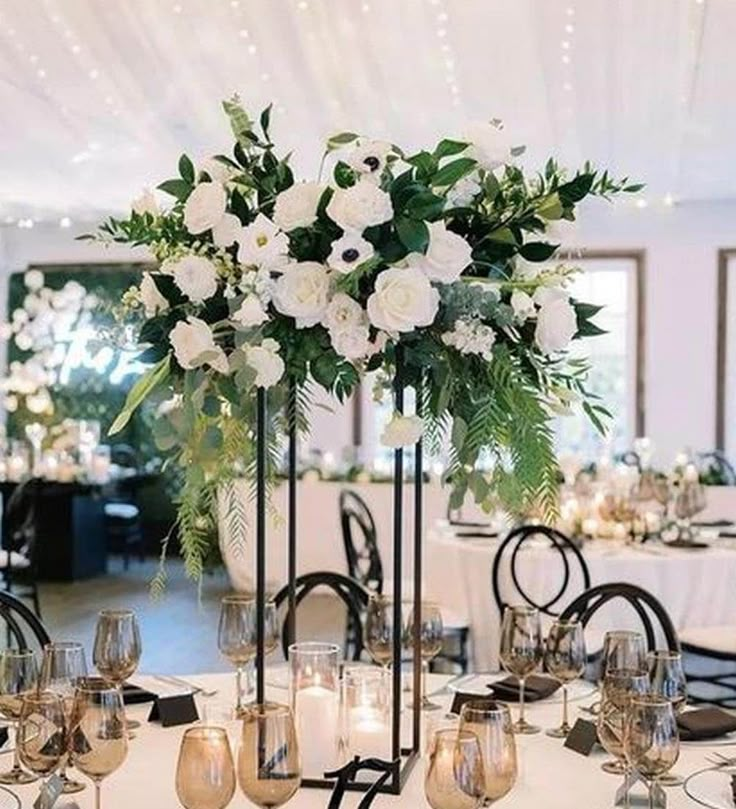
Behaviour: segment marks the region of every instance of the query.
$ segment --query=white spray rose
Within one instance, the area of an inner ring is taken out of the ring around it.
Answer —
[[[317,210],[320,199],[325,189],[325,185],[315,182],[302,182],[294,185],[279,194],[276,199],[273,216],[274,223],[284,232],[289,232],[300,227],[307,227],[313,224],[317,217]]]
[[[369,227],[381,224],[390,220],[393,216],[393,209],[390,196],[372,183],[366,180],[362,180],[348,189],[336,188],[326,210],[327,215],[345,231],[356,231],[361,232]]]
[[[436,315],[439,304],[439,294],[431,285],[424,273],[413,267],[400,268],[394,267],[381,272],[377,277],[375,283],[375,290],[367,300],[367,310],[370,322],[377,328],[392,332],[412,332],[416,327],[431,325]]]
[[[342,330],[338,332],[330,332],[330,337],[332,346],[338,355],[352,361],[358,360],[368,355],[371,347],[369,340],[369,331],[367,326],[358,326]]]
[[[217,290],[217,274],[216,269],[212,262],[206,258],[199,256],[185,256],[174,263],[171,268],[175,284],[185,296],[195,303],[201,303],[213,296]]]
[[[463,354],[477,354],[489,362],[492,358],[492,349],[495,342],[495,333],[491,327],[475,319],[469,320],[458,320],[452,331],[446,332],[441,336],[444,343],[453,347]]]
[[[360,304],[348,295],[344,293],[337,293],[328,304],[322,323],[329,330],[339,331],[365,323],[365,314]]]
[[[472,144],[468,154],[484,168],[490,171],[512,162],[511,145],[503,127],[492,123],[480,123],[476,122],[468,126],[463,140]]]
[[[447,207],[450,208],[470,206],[481,190],[477,175],[473,174],[464,177],[447,190],[446,197]]]
[[[187,199],[184,208],[184,224],[190,234],[200,234],[215,227],[225,215],[227,200],[225,191],[220,183],[212,182],[202,182],[197,185]]]
[[[161,213],[154,194],[150,189],[146,188],[139,197],[135,198],[130,205],[133,212],[140,215],[149,214],[155,218]]]
[[[361,264],[374,256],[374,249],[372,244],[363,238],[357,232],[348,231],[341,237],[333,242],[331,246],[331,251],[327,259],[327,263],[329,267],[343,274],[348,274]]]
[[[530,317],[534,316],[536,311],[533,299],[529,294],[521,290],[515,290],[511,296],[510,303],[514,313],[514,317],[517,323],[522,324]]]
[[[166,298],[162,295],[150,273],[144,271],[140,286],[140,296],[146,317],[151,318],[162,312],[168,310],[169,304]]]
[[[289,243],[286,234],[280,232],[276,225],[263,214],[258,214],[255,220],[249,225],[243,229],[238,240],[239,245],[238,260],[241,264],[269,269],[278,267],[286,263],[288,256]]]
[[[30,269],[23,275],[24,283],[27,288],[32,291],[38,291],[44,286],[44,275],[42,271],[37,269]]]
[[[443,221],[439,221],[427,224],[430,238],[426,254],[412,253],[407,258],[409,265],[420,269],[430,280],[445,283],[451,283],[457,280],[463,271],[472,261],[472,248],[461,236],[447,229]]]
[[[561,287],[545,286],[539,286],[534,292],[532,297],[534,302],[538,306],[543,306],[551,302],[560,300],[565,301],[569,300],[569,292]]]
[[[312,326],[321,320],[326,310],[329,285],[329,278],[326,268],[317,262],[301,262],[286,267],[282,275],[276,282],[274,292],[274,304],[279,312],[295,318],[297,329]]]
[[[194,317],[190,317],[185,321],[179,321],[172,330],[169,337],[177,361],[182,368],[189,370],[206,364],[221,373],[227,374],[229,370],[227,358],[222,348],[215,343],[214,336],[209,325],[202,320]]]
[[[263,307],[262,303],[256,294],[250,294],[246,296],[241,305],[231,316],[231,320],[246,328],[256,327],[266,322],[269,318]]]
[[[271,338],[265,338],[260,345],[245,346],[246,362],[256,373],[255,386],[265,388],[269,388],[278,383],[285,371],[285,365],[283,359],[279,356],[280,346],[278,342]]]
[[[204,159],[200,165],[200,170],[206,172],[212,181],[219,183],[223,185],[238,173],[236,169],[213,157]]]
[[[383,445],[392,448],[397,448],[412,445],[418,442],[422,435],[423,431],[423,424],[422,419],[417,416],[404,416],[397,412],[393,414],[392,418],[385,426],[380,440]]]
[[[535,334],[535,340],[541,351],[545,354],[549,354],[565,350],[576,333],[578,328],[576,315],[574,307],[564,298],[555,298],[542,305],[538,313]]]
[[[230,246],[239,239],[243,230],[241,223],[238,217],[233,214],[226,213],[222,218],[212,229],[212,235],[214,243],[217,247],[225,248]]]

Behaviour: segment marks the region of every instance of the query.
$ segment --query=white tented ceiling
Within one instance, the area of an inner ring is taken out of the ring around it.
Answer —
[[[529,164],[553,153],[572,163],[588,158],[647,182],[649,198],[694,200],[736,198],[736,119],[732,98],[736,82],[736,0],[1,0],[0,5],[0,216],[8,219],[29,216],[90,218],[102,210],[122,210],[141,189],[173,174],[181,150],[197,158],[227,149],[230,135],[218,101],[237,91],[252,112],[274,101],[274,134],[302,173],[315,174],[324,137],[345,127],[412,148],[449,134],[461,135],[467,122],[503,117],[515,143],[527,143]]]

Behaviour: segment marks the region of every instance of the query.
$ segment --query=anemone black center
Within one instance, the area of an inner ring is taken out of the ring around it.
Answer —
[[[375,156],[368,156],[363,161],[366,166],[372,171],[376,171],[380,167],[380,163],[379,159]]]
[[[342,252],[342,257],[343,261],[348,262],[352,262],[356,260],[359,256],[359,251],[354,248],[350,248]]]

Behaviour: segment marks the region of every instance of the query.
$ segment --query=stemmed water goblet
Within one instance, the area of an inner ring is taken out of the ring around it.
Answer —
[[[608,670],[646,671],[647,667],[647,655],[645,639],[640,633],[627,630],[616,630],[606,632],[601,656],[601,665],[599,682],[601,686]]]
[[[623,746],[624,726],[627,708],[632,697],[646,694],[649,689],[649,677],[646,671],[638,670],[624,670],[608,669],[603,682],[600,708],[597,719],[598,739],[605,750],[614,757],[613,761],[604,762],[601,767],[605,772],[618,775],[625,775],[627,770]]]
[[[436,604],[429,602],[421,602],[420,608],[419,635],[422,677],[421,709],[425,711],[439,710],[441,706],[430,701],[427,696],[426,680],[430,661],[440,653],[443,643],[443,623],[440,608]],[[415,612],[412,608],[404,629],[404,636],[407,648],[413,648],[414,636]]]
[[[677,717],[687,705],[687,684],[680,652],[665,650],[655,650],[649,654],[648,659],[649,664],[650,688],[651,693],[661,696],[669,700]],[[684,779],[676,773],[668,772],[658,779],[658,783],[663,786],[677,786],[682,784]]]
[[[560,727],[547,731],[547,735],[557,738],[563,738],[567,736],[571,729],[568,716],[568,685],[584,673],[586,660],[586,652],[583,626],[576,620],[559,620],[554,622],[550,628],[546,643],[544,659],[546,670],[562,684],[563,696],[563,718]]]
[[[393,632],[394,604],[393,599],[378,593],[372,593],[369,599],[366,614],[365,633],[366,647],[374,661],[385,668],[389,667],[393,657]]]
[[[255,659],[257,651],[257,607],[255,599],[245,595],[236,594],[222,597],[218,631],[218,650],[236,667],[236,711],[239,717],[243,710],[243,699],[242,676],[246,665]],[[274,601],[267,601],[264,606],[264,653],[269,654],[278,646],[278,620]]]
[[[136,671],[142,652],[140,632],[134,611],[121,609],[122,610],[103,610],[99,613],[96,630],[93,653],[93,661],[100,675],[119,690],[122,698],[122,686]],[[140,722],[133,720],[127,720],[128,729],[140,728]]]
[[[66,759],[68,750],[67,722],[62,701],[58,695],[45,691],[35,691],[23,697],[16,744],[20,759],[24,766],[39,777],[46,777],[55,771]]]
[[[536,608],[528,606],[507,606],[504,611],[501,628],[500,659],[505,669],[518,678],[519,684],[519,703],[520,707],[519,720],[513,725],[514,732],[522,734],[534,734],[540,732],[540,728],[529,724],[525,718],[525,679],[538,667],[543,655],[541,624],[539,612]]]
[[[227,734],[222,727],[196,727],[186,730],[182,738],[176,772],[176,790],[179,800],[186,809],[223,809],[228,806],[234,794],[236,782],[233,758]]]
[[[27,784],[37,780],[37,776],[27,772],[20,766],[18,735],[18,727],[22,709],[23,698],[37,690],[38,674],[35,656],[33,651],[5,649],[0,654],[0,713],[14,725],[16,732],[16,741],[14,751],[14,761],[11,770],[0,773],[0,784],[14,785]]]
[[[84,648],[80,642],[53,642],[44,646],[40,677],[40,689],[55,694],[61,698],[67,724],[70,722],[76,685],[88,675]],[[66,773],[68,757],[62,759],[59,775],[63,783],[63,794],[70,794],[82,791],[85,787],[83,783],[69,778]]]
[[[476,809],[483,805],[486,793],[486,788],[482,749],[477,736],[468,730],[441,729],[435,732],[430,744],[428,766],[425,778],[425,796],[432,809]]]

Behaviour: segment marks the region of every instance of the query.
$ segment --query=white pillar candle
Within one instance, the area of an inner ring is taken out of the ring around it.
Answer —
[[[358,755],[364,758],[375,757],[385,759],[390,758],[390,742],[391,736],[386,713],[376,708],[361,706],[350,708],[348,712],[348,743],[351,756]]]
[[[299,739],[302,764],[303,776],[309,778],[322,778],[324,771],[334,768],[337,764],[337,751],[339,708],[339,693],[320,685],[312,685],[298,690],[294,696],[297,734]]]

